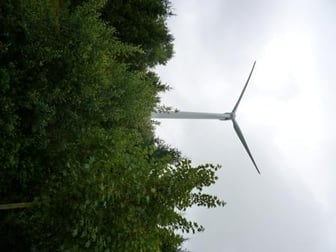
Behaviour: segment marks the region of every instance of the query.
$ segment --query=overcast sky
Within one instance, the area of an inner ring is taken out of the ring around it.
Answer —
[[[237,112],[238,121],[262,174],[258,175],[233,129],[230,121],[189,120],[161,120],[161,125],[157,127],[156,134],[169,144],[177,148],[196,164],[208,162],[222,164],[218,182],[208,190],[228,202],[224,208],[212,209],[200,208],[188,210],[187,216],[205,226],[205,232],[191,236],[185,247],[193,252],[210,251],[243,252],[280,251],[336,252],[336,147],[335,119],[336,97],[336,1],[310,0],[293,1],[251,0],[187,0],[179,1],[172,1],[175,16],[169,19],[169,27],[175,39],[175,56],[166,66],[157,68],[162,80],[174,89],[162,96],[162,103],[184,111],[225,112],[231,111],[241,91],[255,59],[257,63],[244,97]]]

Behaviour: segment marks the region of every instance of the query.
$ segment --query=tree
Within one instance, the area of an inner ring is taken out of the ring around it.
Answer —
[[[136,55],[143,54],[144,48],[151,48],[151,44],[144,39],[141,48],[129,34],[122,40],[118,37],[124,29],[115,30],[103,21],[101,14],[108,9],[116,11],[111,3],[105,7],[103,1],[86,1],[79,4],[63,1],[24,0],[16,1],[5,0],[0,2],[0,149],[1,174],[0,179],[0,204],[16,202],[34,202],[34,207],[2,212],[0,216],[0,247],[5,251],[35,250],[50,251],[64,250],[73,251],[87,250],[92,251],[166,251],[178,249],[184,239],[174,231],[193,232],[202,231],[203,227],[184,218],[183,213],[188,207],[195,205],[210,207],[223,206],[224,202],[213,196],[202,193],[202,189],[216,181],[215,171],[220,167],[209,164],[192,167],[191,161],[184,159],[180,153],[154,137],[150,114],[158,102],[157,94],[166,88],[148,67],[161,62],[156,56],[151,60],[140,59],[137,66]],[[134,8],[139,6],[129,1],[126,6]],[[158,1],[147,2],[152,9]],[[166,13],[160,14],[163,18],[170,13],[165,8]],[[139,24],[148,23],[140,19]],[[159,7],[165,6],[164,0]]]
[[[103,9],[102,14],[102,18],[115,28],[118,36],[122,41],[132,45],[140,46],[144,53],[141,55],[137,55],[136,58],[130,59],[134,65],[140,68],[144,66],[152,67],[158,64],[164,64],[172,57],[173,51],[173,47],[172,43],[173,39],[172,35],[170,34],[166,25],[166,18],[172,15],[169,0],[157,0],[143,1],[139,0],[133,1],[129,0],[125,1],[117,0],[119,1],[109,0]]]

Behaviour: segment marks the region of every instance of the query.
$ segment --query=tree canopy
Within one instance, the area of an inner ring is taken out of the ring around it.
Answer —
[[[220,167],[210,164],[193,167],[190,160],[182,157],[181,153],[154,136],[153,125],[150,114],[159,103],[158,93],[168,89],[151,69],[158,64],[165,64],[173,55],[172,37],[166,25],[166,19],[172,14],[169,0],[134,1],[60,0],[2,0],[0,6],[0,204],[16,202],[35,202],[32,208],[0,211],[0,248],[5,251],[178,251],[185,238],[175,231],[190,232],[203,231],[203,226],[185,219],[184,211],[191,206],[215,207],[224,205],[223,201],[212,195],[201,192],[217,180],[215,173]]]

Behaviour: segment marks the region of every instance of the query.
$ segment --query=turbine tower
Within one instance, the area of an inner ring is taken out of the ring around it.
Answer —
[[[233,127],[238,137],[243,145],[251,160],[258,173],[260,174],[260,170],[259,170],[255,161],[253,157],[241,130],[236,120],[236,113],[237,109],[246,89],[254,69],[256,62],[255,60],[252,68],[244,87],[232,111],[233,112],[219,113],[214,113],[192,112],[177,111],[159,112],[153,112],[151,115],[152,118],[163,119],[215,119],[224,121],[225,120],[231,120],[233,124]]]

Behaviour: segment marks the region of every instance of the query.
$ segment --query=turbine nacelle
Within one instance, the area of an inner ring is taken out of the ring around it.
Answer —
[[[223,118],[219,120],[225,121],[223,120],[232,120],[233,116],[232,113],[229,113],[227,112],[223,114]]]

